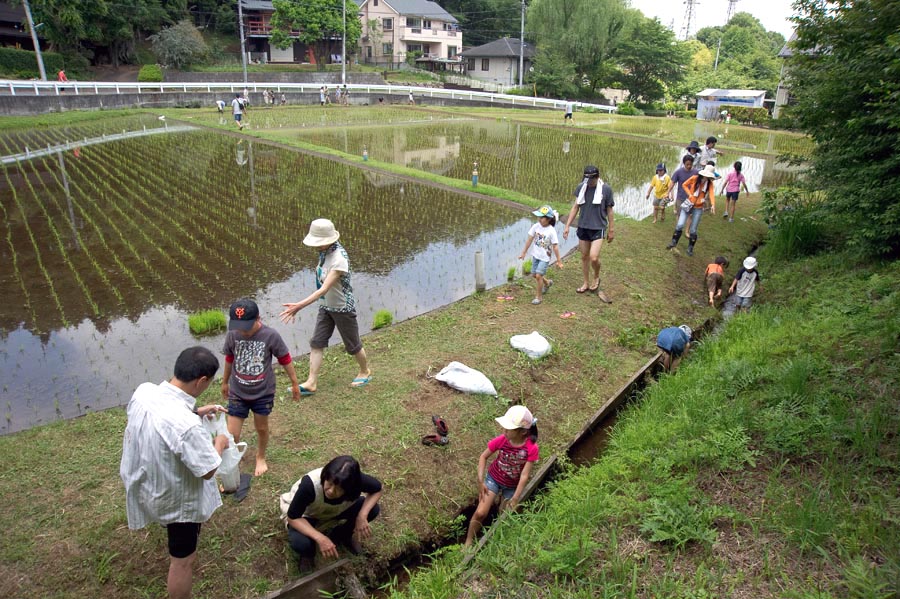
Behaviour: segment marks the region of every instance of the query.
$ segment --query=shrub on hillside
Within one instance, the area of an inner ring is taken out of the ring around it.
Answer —
[[[163,82],[163,75],[161,67],[155,64],[142,66],[138,74],[138,82]]]
[[[199,30],[188,20],[183,20],[173,26],[167,28],[148,38],[151,42],[153,51],[160,63],[180,69],[203,61],[209,55],[209,49]]]
[[[35,53],[31,51],[22,50],[11,48],[0,48],[0,76],[12,78],[39,78],[40,74]],[[71,71],[76,69],[82,65],[67,66],[66,56],[53,52],[41,52],[48,79],[54,80],[57,72],[61,69],[70,69],[69,76],[76,74]]]

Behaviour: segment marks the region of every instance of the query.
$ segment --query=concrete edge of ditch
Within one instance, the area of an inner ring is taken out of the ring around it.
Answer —
[[[660,362],[661,352],[658,352],[646,362],[596,411],[587,420],[584,426],[565,447],[561,453],[568,461],[582,444],[586,443],[604,423],[617,413],[623,406],[645,388],[649,379],[656,378],[662,369]],[[355,575],[351,572],[351,561],[345,558],[338,561],[288,584],[279,590],[268,593],[261,599],[309,599],[318,598],[325,594],[337,592],[339,579],[342,575],[357,583]],[[545,485],[558,472],[563,461],[559,454],[552,454],[531,479],[523,492],[522,503],[528,500],[537,490]],[[473,550],[465,555],[460,565],[465,569],[489,540],[498,523],[508,515],[504,513],[498,516],[486,530]],[[712,332],[719,318],[709,318],[695,330],[693,339],[698,340]]]

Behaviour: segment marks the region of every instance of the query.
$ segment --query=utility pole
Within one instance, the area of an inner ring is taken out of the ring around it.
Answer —
[[[521,5],[521,18],[520,41],[519,71],[518,84],[519,88],[523,86],[524,56],[525,45],[524,36],[525,12],[526,7],[525,0],[522,0]]]
[[[247,59],[245,47],[245,42],[244,25],[242,7],[243,0],[238,0],[239,31],[243,74],[243,82],[246,86],[248,80],[247,71]]]
[[[342,62],[341,79],[342,86],[346,84],[346,11],[346,0],[343,0],[342,7],[343,5],[343,19],[342,42],[342,47],[341,60]]]
[[[23,4],[29,29],[34,47],[40,75],[42,81],[47,81],[47,77],[41,51],[39,40],[35,28],[28,0],[23,0]]]

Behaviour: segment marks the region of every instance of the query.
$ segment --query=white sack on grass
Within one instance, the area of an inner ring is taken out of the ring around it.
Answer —
[[[466,393],[485,394],[496,396],[498,395],[492,383],[484,374],[461,363],[454,361],[443,368],[435,377],[438,380],[444,382],[451,387]]]
[[[203,418],[203,424],[206,430],[212,435],[224,434],[228,439],[229,444],[222,454],[222,461],[215,473],[226,493],[236,491],[240,483],[240,473],[239,464],[247,447],[247,442],[235,443],[232,435],[228,432],[225,414],[220,412],[216,418]]]
[[[515,335],[510,338],[510,343],[513,348],[522,351],[532,359],[537,359],[545,356],[551,352],[551,346],[548,340],[535,330],[530,335]]]

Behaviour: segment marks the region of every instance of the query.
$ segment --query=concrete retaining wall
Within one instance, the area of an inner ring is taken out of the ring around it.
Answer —
[[[341,83],[341,72],[290,71],[261,73],[257,72],[248,72],[248,82],[253,83],[310,83],[320,85],[337,85]],[[240,69],[236,72],[191,72],[165,71],[164,76],[164,82],[193,83],[229,83],[242,80],[242,75]],[[351,73],[347,72],[347,84],[374,85],[385,85],[386,83],[379,73]]]
[[[216,100],[230,101],[232,95],[228,93],[187,92],[168,92],[164,93],[142,93],[74,95],[69,93],[58,96],[0,96],[0,114],[11,116],[26,116],[75,110],[100,110],[104,109],[200,107],[214,109]],[[510,106],[511,104],[496,100],[492,103],[488,101],[453,99],[416,94],[416,104],[422,106]],[[383,93],[368,94],[354,90],[350,98],[353,105],[377,104],[379,97],[384,99],[385,104],[407,104],[408,93],[387,94]],[[319,100],[318,93],[284,91],[288,105],[304,105],[317,104]],[[265,111],[260,94],[251,92],[251,110]],[[225,110],[230,113],[230,107]]]

